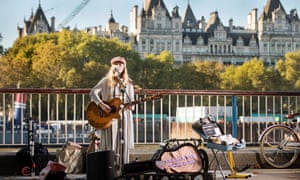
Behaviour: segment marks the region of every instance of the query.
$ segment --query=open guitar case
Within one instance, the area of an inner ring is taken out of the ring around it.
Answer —
[[[133,163],[124,164],[122,174],[123,177],[129,177],[131,178],[143,174],[146,179],[151,176],[157,178],[166,176],[169,177],[173,176],[179,177],[187,175],[194,177],[198,176],[200,174],[207,174],[209,166],[208,156],[205,150],[198,148],[201,143],[201,139],[170,139],[155,152],[150,160],[131,162]]]

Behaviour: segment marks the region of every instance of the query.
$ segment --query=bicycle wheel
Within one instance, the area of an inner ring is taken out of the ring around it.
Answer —
[[[264,161],[271,166],[275,168],[286,168],[292,165],[296,160],[298,156],[296,148],[292,146],[299,141],[297,134],[289,128],[283,125],[275,125],[266,130],[261,139],[260,145],[260,149],[261,155]]]

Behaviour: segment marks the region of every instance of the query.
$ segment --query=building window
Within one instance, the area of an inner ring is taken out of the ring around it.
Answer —
[[[152,38],[150,41],[150,52],[153,52],[154,50],[154,40]]]
[[[188,37],[190,36],[185,36],[184,40],[184,44],[192,44],[192,42],[190,38]]]
[[[197,40],[197,45],[203,45],[204,44],[203,39],[200,35]]]
[[[186,26],[189,27],[190,27],[190,23],[191,24],[189,19],[188,21],[187,19]]]
[[[264,49],[265,52],[268,51],[268,47],[267,43],[264,43],[264,47],[263,45]]]
[[[161,14],[159,13],[157,17],[158,20],[161,20]]]
[[[167,44],[167,50],[170,51],[171,51],[171,41],[168,41]]]
[[[243,46],[244,45],[243,42],[242,38],[240,36],[237,41],[237,46]]]
[[[180,42],[178,41],[176,41],[176,48],[175,48],[178,53],[180,49]]]
[[[276,21],[280,24],[282,21],[282,17],[280,16],[278,16],[278,21]]]

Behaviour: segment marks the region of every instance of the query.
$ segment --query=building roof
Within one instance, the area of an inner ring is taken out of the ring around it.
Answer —
[[[210,32],[210,33],[214,31],[217,27],[218,25],[222,25],[223,27],[223,25],[218,15],[218,13],[216,10],[214,13],[213,11],[210,15],[210,18],[205,28],[205,31]]]
[[[250,40],[254,39],[257,45],[258,43],[258,38],[256,33],[241,33],[236,32],[232,33],[228,33],[228,35],[232,40],[232,45],[234,45],[234,47],[237,43],[237,41],[240,37],[242,39],[244,47],[245,46],[249,46],[250,44]],[[190,39],[192,43],[192,45],[196,45],[197,43],[198,38],[200,37],[203,39],[204,45],[208,45],[208,40],[211,36],[211,34],[207,32],[183,32],[183,37],[182,35],[183,41],[187,35]]]
[[[272,12],[276,10],[277,10],[281,9],[286,15],[286,12],[281,3],[280,0],[268,0],[264,7],[264,8],[260,17],[260,19],[266,20],[268,19],[272,19]]]
[[[170,17],[170,15],[163,0],[145,0],[144,8],[143,9],[141,15],[146,16],[152,16],[152,9],[158,7],[162,7],[160,8],[166,9],[166,16],[169,17]]]
[[[292,21],[299,21],[299,17],[296,9],[292,9],[290,12],[289,19]]]
[[[29,20],[27,21],[24,20],[25,23],[27,27],[27,32],[30,33],[34,32],[35,31],[34,27],[36,23],[42,19],[42,20],[46,22],[47,26],[47,28],[50,32],[51,29],[48,22],[43,10],[42,9],[40,4],[39,4],[37,9],[35,15],[32,14]]]
[[[179,18],[180,18],[179,9],[178,5],[177,7],[176,5],[173,9],[172,13],[172,17]]]
[[[183,28],[193,28],[197,26],[197,21],[195,16],[190,6],[190,4],[188,4],[184,14],[183,21]]]
[[[108,21],[110,23],[115,23],[116,22],[113,16],[112,10],[110,16],[110,17]]]
[[[240,37],[243,41],[243,45],[245,46],[249,46],[250,44],[250,40],[254,39],[257,45],[258,43],[258,38],[256,33],[229,33],[229,35],[232,39],[232,45],[234,45],[234,47],[237,43],[237,41]]]

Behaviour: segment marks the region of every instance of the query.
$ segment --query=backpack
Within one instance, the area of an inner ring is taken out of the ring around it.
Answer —
[[[31,170],[34,166],[35,169],[34,170],[35,175],[38,175],[41,170],[46,166],[49,160],[49,153],[47,148],[45,147],[40,143],[35,143],[34,148],[34,156],[32,157],[31,158],[29,146],[24,147],[19,150],[16,154],[17,162],[18,163],[17,170],[17,174],[20,174],[24,176],[28,176],[31,174]]]

